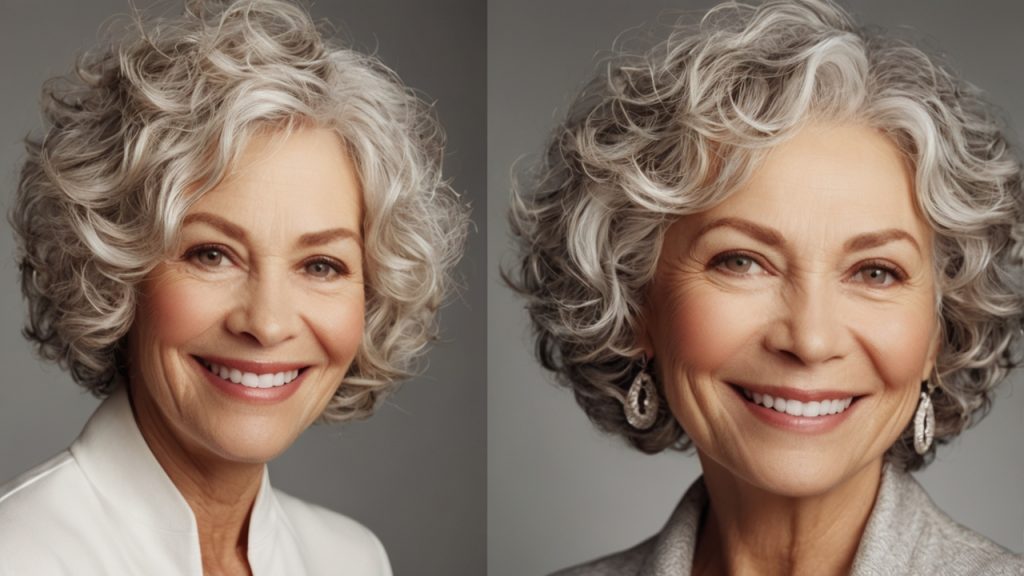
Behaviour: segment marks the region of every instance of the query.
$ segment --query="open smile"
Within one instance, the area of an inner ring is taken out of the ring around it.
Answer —
[[[744,396],[750,401],[768,408],[794,416],[816,417],[842,413],[852,404],[854,397],[850,396],[840,398],[806,401],[759,393],[740,388]]]
[[[198,363],[215,376],[224,381],[250,388],[256,389],[275,388],[284,386],[296,380],[309,367],[282,363],[262,364],[222,359],[210,359],[194,356]]]
[[[251,372],[245,372],[218,364],[210,362],[203,362],[204,367],[222,379],[251,388],[267,388],[285,385],[297,378],[300,370],[293,370],[282,372],[258,374]]]
[[[802,431],[826,431],[845,419],[850,408],[855,405],[862,395],[854,395],[841,391],[811,391],[788,388],[770,387],[747,388],[733,383],[728,384],[732,388],[754,414],[770,424],[780,427]]]

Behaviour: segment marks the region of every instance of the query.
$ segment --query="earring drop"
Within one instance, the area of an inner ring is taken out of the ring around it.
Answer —
[[[628,391],[624,407],[624,414],[629,424],[638,430],[647,430],[654,424],[657,414],[659,400],[653,380],[647,370],[647,361],[645,356],[642,361],[640,371],[635,377]]]
[[[934,409],[931,396],[934,386],[929,383],[926,390],[922,390],[921,395],[914,419],[914,443],[915,451],[920,455],[927,453],[931,446],[933,440],[935,427],[935,418]]]

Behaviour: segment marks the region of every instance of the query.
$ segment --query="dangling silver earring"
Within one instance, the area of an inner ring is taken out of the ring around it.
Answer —
[[[624,414],[629,424],[639,430],[647,430],[654,424],[657,415],[659,399],[652,379],[647,370],[647,359],[645,354],[642,360],[640,371],[635,377],[628,391],[624,407]]]
[[[931,398],[935,385],[929,382],[927,386],[927,390],[922,390],[919,404],[914,417],[914,444],[915,450],[919,455],[923,455],[928,452],[933,440],[935,427],[935,418],[934,409]]]

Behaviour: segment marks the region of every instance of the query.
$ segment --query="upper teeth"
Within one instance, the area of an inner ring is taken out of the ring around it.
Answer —
[[[248,372],[244,372],[237,369],[230,368],[210,362],[205,362],[206,367],[212,372],[222,378],[241,385],[252,388],[264,388],[277,387],[291,382],[298,376],[299,370],[297,369],[283,372],[259,374]]]
[[[799,400],[771,396],[754,392],[743,389],[743,394],[755,403],[793,416],[816,417],[841,413],[847,409],[853,401],[853,396],[839,399],[804,402]]]

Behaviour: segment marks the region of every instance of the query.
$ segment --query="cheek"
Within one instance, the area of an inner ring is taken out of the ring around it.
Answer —
[[[172,279],[168,275],[147,284],[144,295],[144,301],[140,309],[139,322],[148,326],[148,331],[152,339],[166,346],[181,345],[204,333],[220,319],[224,317],[224,288],[193,281],[187,277]]]
[[[673,291],[656,303],[658,323],[656,350],[660,355],[667,355],[668,364],[691,372],[704,373],[712,372],[735,356],[736,352],[755,334],[759,321],[759,307],[750,302],[751,297],[728,293],[699,284],[691,287]]]
[[[931,366],[929,355],[937,326],[931,307],[927,306],[907,306],[891,309],[864,309],[856,316],[858,320],[854,332],[870,356],[875,368],[888,388],[917,384],[928,377]]]
[[[339,365],[343,364],[346,370],[353,359],[362,340],[365,318],[365,303],[361,293],[320,299],[312,299],[313,306],[309,307],[305,314],[317,339],[335,364]]]

